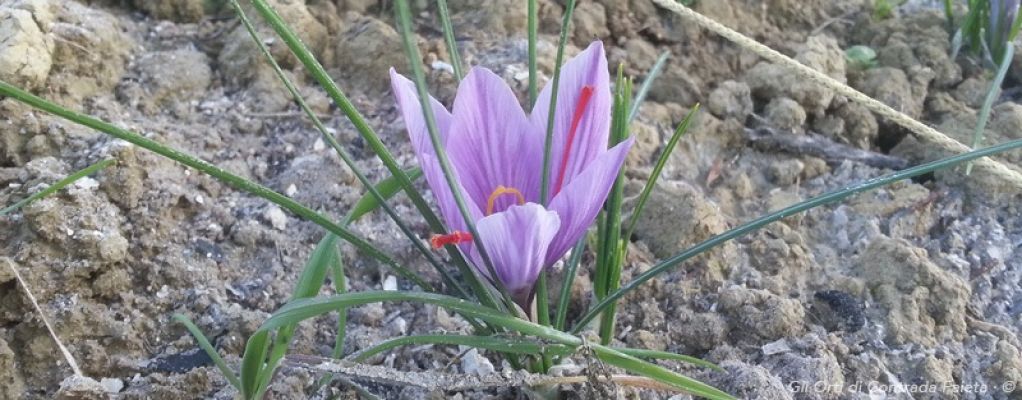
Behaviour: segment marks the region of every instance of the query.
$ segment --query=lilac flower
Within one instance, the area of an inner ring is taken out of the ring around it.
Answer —
[[[512,91],[502,79],[487,69],[476,67],[461,81],[451,113],[435,99],[430,99],[443,145],[451,162],[461,194],[465,197],[471,217],[497,275],[519,305],[528,311],[539,272],[561,258],[585,233],[596,217],[604,202],[632,143],[631,139],[607,150],[611,113],[611,95],[607,62],[601,42],[595,42],[563,66],[559,85],[550,170],[548,207],[541,206],[540,193],[545,138],[551,97],[550,84],[542,90],[531,113],[527,116]],[[435,237],[433,245],[456,244],[482,275],[492,279],[470,235],[439,165],[430,140],[414,84],[391,69],[392,87],[428,184],[437,198],[441,213],[452,234]]]

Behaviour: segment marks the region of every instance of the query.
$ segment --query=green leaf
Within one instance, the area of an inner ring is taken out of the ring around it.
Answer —
[[[351,209],[346,219],[349,223],[355,221],[379,207],[380,203],[375,197],[367,194],[362,197]],[[376,184],[377,191],[385,198],[389,198],[400,192],[403,188],[401,184],[400,179],[394,176],[390,176]],[[421,168],[415,167],[405,171],[406,176],[412,181],[419,179],[422,175]]]
[[[554,327],[559,330],[563,330],[565,326],[567,317],[567,313],[570,301],[571,288],[576,277],[578,267],[585,249],[585,239],[583,236],[574,247],[566,265],[559,296],[556,317],[554,323]]]
[[[446,0],[437,0],[438,12],[446,44],[451,60],[451,65],[457,81],[460,82],[463,77],[462,67],[455,37]]]
[[[614,347],[613,349],[624,354],[638,358],[669,360],[679,361],[719,371],[725,371],[715,364],[695,357],[669,352],[655,350]]]
[[[630,240],[651,193],[676,146],[682,136],[687,132],[689,127],[700,107],[697,103],[689,112],[676,129],[661,153],[660,154],[648,179],[638,199],[634,210],[630,218],[628,227],[624,236],[624,240]]]
[[[0,80],[0,96],[6,96],[32,107],[123,140],[197,170],[213,177],[231,186],[267,200],[330,231],[352,244],[365,254],[386,264],[407,279],[424,288],[432,288],[429,284],[404,267],[398,264],[391,258],[370,243],[359,237],[347,229],[336,224],[326,217],[299,203],[290,198],[261,185],[231,173],[193,156],[107,122],[72,111],[13,86]]]
[[[968,161],[1022,147],[1022,138],[998,145],[961,154],[864,181],[810,199],[755,219],[735,228],[713,237],[658,263],[600,301],[584,314],[572,329],[572,333],[578,332],[607,308],[612,306],[620,298],[660,274],[670,270],[685,261],[726,242],[761,228],[771,223],[801,212],[817,207],[839,201],[853,195],[898,181],[929,173],[936,170],[950,167]]]
[[[658,78],[670,55],[669,50],[662,53],[646,75],[646,77],[639,89],[632,103],[628,116],[628,121],[631,122],[637,117],[639,110],[654,82]]]
[[[261,372],[266,359],[266,354],[269,343],[269,332],[265,330],[259,330],[251,336],[246,344],[246,348],[242,359],[241,374],[242,393],[245,399],[252,400],[259,390],[259,382],[262,376]]]
[[[400,346],[427,344],[468,346],[474,348],[483,349],[515,354],[538,355],[544,352],[549,352],[559,355],[571,354],[573,348],[563,345],[551,345],[529,339],[509,337],[483,336],[448,334],[436,334],[434,335],[417,335],[400,337],[388,340],[354,354],[349,357],[353,362],[361,362],[375,355]]]
[[[731,395],[697,380],[679,374],[662,367],[623,353],[611,348],[600,345],[591,344],[593,350],[598,358],[605,363],[618,367],[630,372],[651,378],[694,395],[714,400],[728,400],[735,399]]]
[[[112,159],[105,159],[76,172],[54,183],[48,187],[12,205],[0,210],[0,216],[3,216],[20,208],[32,202],[50,195],[75,182],[89,175],[117,163]]]
[[[342,307],[350,307],[379,302],[395,302],[406,301],[436,305],[469,317],[473,317],[510,330],[567,345],[574,346],[581,344],[581,340],[572,335],[511,316],[490,308],[458,298],[433,293],[398,291],[369,291],[334,295],[330,296],[296,300],[286,304],[274,313],[265,321],[260,329],[264,331],[274,329],[291,324],[296,324],[304,320],[330,312]]]
[[[239,391],[243,391],[241,382],[235,374],[230,368],[199,328],[188,318],[181,314],[174,314],[173,319],[182,324],[183,324],[197,342],[199,346],[211,359],[228,382]]]

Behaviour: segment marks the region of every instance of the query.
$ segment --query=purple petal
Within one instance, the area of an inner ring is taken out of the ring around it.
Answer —
[[[469,197],[482,209],[486,210],[488,198],[498,186],[512,187],[521,192],[527,201],[535,201],[539,187],[539,169],[534,167],[535,152],[526,151],[530,127],[528,119],[512,91],[502,79],[487,69],[478,67],[472,69],[460,84],[453,109],[450,138],[447,145],[449,157],[458,170]],[[518,202],[515,196],[501,196],[494,210],[498,211]]]
[[[433,192],[440,210],[449,231],[468,231],[467,226],[458,207],[455,199],[438,162],[435,157],[429,154],[421,155],[420,160],[423,172],[428,185]],[[467,206],[473,220],[478,220],[483,217],[482,213],[475,203],[467,201]],[[465,193],[465,188],[458,184],[458,188],[461,193]],[[462,246],[463,251],[467,250],[469,246],[467,244]]]
[[[557,185],[561,171],[565,171],[561,188],[565,186],[591,162],[606,150],[609,136],[611,105],[612,101],[607,63],[602,42],[596,40],[585,50],[567,62],[562,68],[559,84],[551,156],[552,161],[549,180],[552,194],[558,191]],[[540,94],[530,116],[534,131],[545,137],[551,97],[552,83],[551,79]],[[577,110],[583,89],[587,86],[591,86],[593,91],[592,95],[584,110]],[[573,119],[577,111],[581,113],[581,118],[570,147],[566,153]],[[564,163],[565,155],[569,159]]]
[[[551,201],[550,209],[556,211],[561,219],[560,229],[547,254],[546,265],[551,265],[563,256],[585,233],[592,224],[606,199],[635,138],[630,138],[600,155]]]
[[[479,220],[477,230],[491,260],[498,278],[506,287],[514,299],[524,309],[528,309],[527,303],[533,293],[535,281],[545,264],[548,248],[560,225],[558,214],[534,203],[527,203],[521,206],[515,205],[502,212],[496,213]],[[473,258],[473,263],[485,276],[489,276],[485,265],[477,254]]]
[[[392,88],[396,98],[399,109],[404,119],[412,144],[417,156],[421,159],[423,155],[435,155],[415,85],[415,84],[391,68],[390,72]],[[442,143],[446,146],[449,135],[451,120],[451,115],[441,103],[430,96],[430,102],[432,106]]]

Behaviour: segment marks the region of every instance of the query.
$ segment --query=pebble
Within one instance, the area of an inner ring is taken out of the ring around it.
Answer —
[[[495,372],[495,368],[489,360],[478,353],[478,350],[473,348],[466,353],[462,358],[461,363],[461,367],[464,373],[469,374],[486,375]]]
[[[271,205],[264,211],[263,216],[270,224],[274,228],[282,231],[286,229],[287,225],[287,217],[285,213],[278,207],[274,205]]]

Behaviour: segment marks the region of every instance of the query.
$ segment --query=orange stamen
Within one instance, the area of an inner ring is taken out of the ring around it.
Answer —
[[[517,197],[518,204],[521,205],[525,203],[525,199],[522,193],[517,189],[510,187],[506,187],[502,185],[498,185],[496,189],[492,192],[487,201],[486,215],[490,215],[493,214],[496,200],[502,195],[513,194]]]
[[[567,142],[566,142],[559,172],[554,188],[553,195],[558,194],[562,187],[566,172],[569,156],[571,152],[576,133],[582,117],[594,91],[594,87],[590,85],[585,85],[582,89],[574,112]]]
[[[449,244],[459,244],[473,241],[473,237],[470,233],[462,231],[455,231],[449,234],[435,234],[431,236],[430,241],[432,248],[435,250],[439,249]]]

